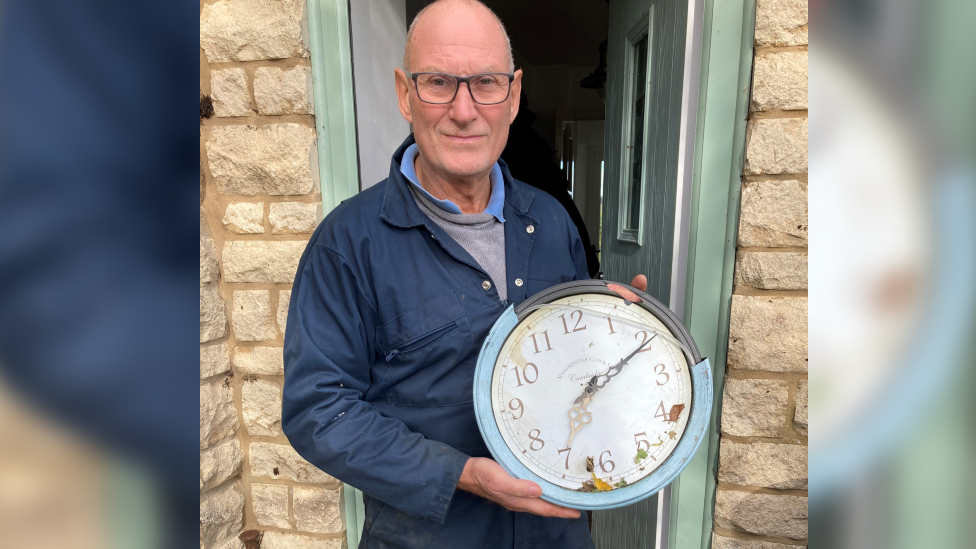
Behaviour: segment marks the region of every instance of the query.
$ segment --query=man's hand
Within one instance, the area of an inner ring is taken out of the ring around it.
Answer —
[[[497,503],[510,511],[527,512],[542,516],[572,519],[580,517],[580,511],[555,505],[540,499],[542,492],[538,484],[527,480],[519,480],[512,477],[492,459],[473,457],[466,462],[457,487]]]
[[[636,303],[642,300],[633,292],[617,284],[608,284],[607,288],[617,293],[623,298]],[[646,291],[647,285],[647,279],[645,275],[641,274],[634,277],[634,278],[629,285],[641,291]]]

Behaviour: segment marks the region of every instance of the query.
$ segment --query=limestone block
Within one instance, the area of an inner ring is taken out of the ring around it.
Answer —
[[[301,256],[308,243],[304,241],[225,241],[223,249],[223,259],[222,263],[224,279],[228,282],[254,282],[293,283]]]
[[[264,203],[233,203],[228,205],[223,218],[222,223],[228,231],[237,234],[260,234],[265,232],[264,223]]]
[[[210,447],[216,442],[231,436],[238,430],[238,418],[233,401],[233,393],[228,381],[225,379],[200,386],[200,450]]]
[[[807,357],[807,297],[786,297],[733,295],[730,320],[728,363],[732,369],[778,372],[806,372],[808,364]]]
[[[804,436],[808,436],[808,382],[804,380],[799,382],[797,391],[795,395],[795,400],[796,406],[793,423],[796,431]]]
[[[225,304],[223,298],[219,295],[216,283],[201,284],[200,291],[200,342],[203,343],[222,337],[226,334],[226,321]]]
[[[318,223],[320,203],[283,202],[270,204],[269,218],[273,234],[294,234],[313,233]]]
[[[291,290],[283,290],[279,292],[279,299],[277,315],[277,319],[280,332],[284,335],[286,328],[289,304],[290,302]]]
[[[324,472],[305,460],[290,446],[281,444],[261,442],[251,442],[250,447],[249,459],[251,466],[251,474],[256,477],[263,477],[313,483],[337,483],[336,479]]]
[[[217,117],[224,117],[247,116],[253,114],[250,103],[250,99],[247,87],[247,76],[245,70],[240,68],[229,68],[210,71],[211,85],[211,97],[213,101],[214,112]]]
[[[215,247],[202,206],[200,212],[200,278],[201,284],[213,282],[217,282],[219,274]]]
[[[304,195],[314,191],[317,174],[317,161],[314,129],[294,123],[284,123],[261,126],[213,126],[206,147],[211,174],[220,193],[253,196],[259,194],[282,195]]]
[[[280,388],[276,384],[264,381],[245,381],[242,387],[242,413],[245,426],[249,435],[254,436],[277,436],[282,434],[281,427],[282,393]]]
[[[755,42],[756,46],[781,46],[804,45],[808,44],[808,0],[757,0]]]
[[[243,541],[238,538],[240,537],[235,537],[227,540],[212,549],[247,549]]]
[[[233,364],[239,371],[246,374],[269,375],[283,375],[283,349],[280,347],[247,347],[237,346],[234,351]]]
[[[288,516],[289,486],[273,485],[251,483],[251,504],[254,515],[259,525],[290,529],[291,525]]]
[[[714,518],[717,525],[725,529],[742,531],[758,535],[775,536],[782,536],[793,539],[806,539],[808,529],[808,520],[807,497],[740,492],[719,489],[716,494],[716,501]]]
[[[808,242],[808,202],[807,183],[792,181],[769,181],[753,182],[742,188],[740,222],[738,241],[740,246],[757,247],[806,247]]]
[[[729,538],[713,533],[712,540],[712,549],[804,549],[806,546],[796,545],[790,545],[761,541],[750,539],[741,539]]]
[[[722,406],[722,432],[736,436],[781,436],[785,422],[788,394],[788,382],[780,380],[743,379],[727,379]]]
[[[719,481],[741,486],[760,487],[780,489],[806,489],[808,476],[807,447],[798,445],[761,443],[741,444],[722,439],[720,451]]]
[[[303,57],[308,57],[307,26],[304,19],[304,2],[300,0],[278,0],[271,2],[260,0],[221,0],[215,3],[203,5],[200,24],[200,42],[210,63]]]
[[[258,111],[261,115],[314,114],[312,86],[312,72],[310,67],[300,65],[288,70],[283,70],[277,67],[262,67],[255,70],[254,85],[254,93]]]
[[[735,286],[743,286],[760,289],[773,290],[806,290],[808,286],[808,257],[806,253],[786,252],[750,252],[738,252],[736,261],[734,282]]]
[[[270,302],[270,292],[266,290],[234,290],[233,295],[233,306],[232,323],[235,336],[241,341],[269,341],[274,340],[276,336],[272,318],[272,312]]]
[[[239,480],[227,486],[201,498],[200,511],[200,546],[207,549],[225,544],[227,540],[238,536],[243,527],[243,508],[245,499],[242,481]]]
[[[757,55],[755,59],[751,110],[756,111],[765,111],[777,109],[788,110],[808,110],[808,52],[782,52]]]
[[[229,372],[231,366],[226,342],[222,341],[223,342],[201,345],[200,362],[200,373],[201,379],[205,379],[209,377]]]
[[[200,463],[200,488],[201,492],[219,485],[229,479],[239,475],[242,469],[243,455],[241,444],[237,437],[201,452]]]
[[[297,534],[271,531],[264,532],[261,549],[341,549],[343,546],[343,539],[339,538],[331,539],[326,539],[314,538]]]
[[[298,530],[315,533],[340,533],[343,529],[340,517],[339,502],[340,489],[333,489],[314,487],[295,487],[293,493],[293,510],[296,521],[296,526]]]
[[[799,174],[806,173],[808,168],[808,120],[800,118],[773,118],[769,119],[755,119],[749,122],[744,170],[746,174]]]

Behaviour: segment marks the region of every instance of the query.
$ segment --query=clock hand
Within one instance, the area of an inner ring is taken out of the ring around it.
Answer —
[[[620,373],[624,365],[654,339],[658,335],[657,334],[647,339],[631,353],[617,364],[608,370],[607,374],[593,376],[584,389],[582,394],[574,401],[574,406],[569,410],[568,414],[571,420],[571,434],[566,447],[569,447],[576,432],[580,430],[582,426],[592,421],[592,415],[586,408],[587,404],[591,401],[593,395],[607,383],[610,378]],[[606,377],[601,383],[597,384],[600,377]]]

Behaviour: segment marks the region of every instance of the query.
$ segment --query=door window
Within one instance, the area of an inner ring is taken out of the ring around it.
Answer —
[[[622,127],[625,146],[622,165],[624,173],[620,180],[621,187],[620,198],[620,219],[618,239],[622,241],[641,244],[642,224],[645,196],[646,166],[645,168],[646,115],[648,102],[650,39],[648,20],[652,17],[651,14],[635,28],[639,33],[630,35],[628,42],[627,63],[627,83],[625,89],[624,114]]]

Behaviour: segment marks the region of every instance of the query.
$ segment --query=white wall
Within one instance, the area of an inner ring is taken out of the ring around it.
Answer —
[[[350,3],[350,13],[352,36],[352,45],[361,185],[362,190],[388,177],[392,154],[410,132],[409,124],[403,119],[398,109],[394,83],[394,69],[401,66],[406,37],[406,13],[404,0],[356,0]]]

